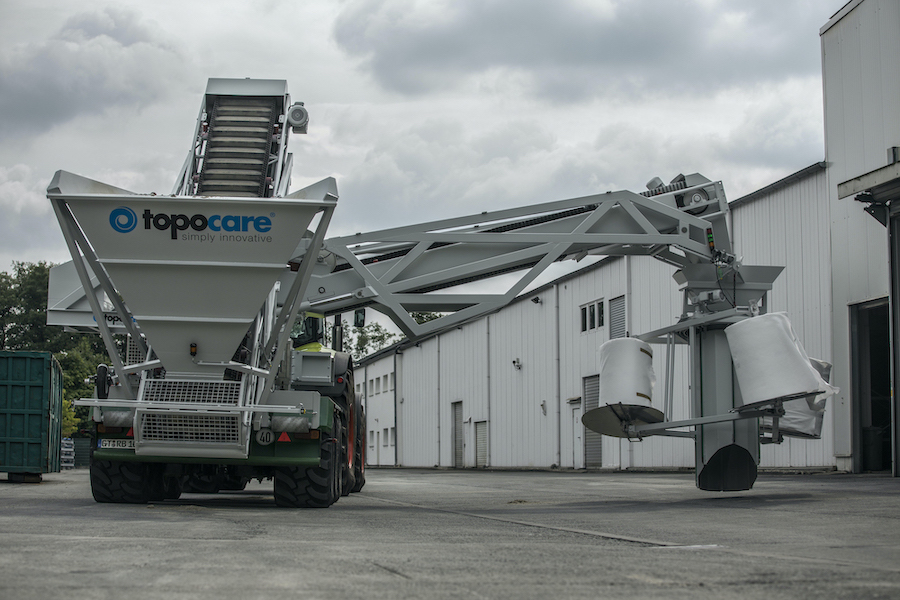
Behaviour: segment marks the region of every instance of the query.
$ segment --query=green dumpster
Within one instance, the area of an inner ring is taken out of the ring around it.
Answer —
[[[42,473],[60,472],[60,455],[62,415],[62,369],[50,352],[0,351],[0,472],[6,472],[11,481],[39,481]]]

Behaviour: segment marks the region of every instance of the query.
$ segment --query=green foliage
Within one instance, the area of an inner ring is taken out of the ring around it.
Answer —
[[[13,317],[13,312],[16,306],[15,297],[15,293],[13,285],[13,279],[7,272],[0,272],[0,348],[7,349],[7,332],[10,330]]]
[[[361,328],[351,328],[353,334],[348,345],[349,352],[356,358],[361,358],[378,351],[392,343],[399,336],[389,331],[378,322],[372,321]]]
[[[75,409],[71,401],[64,399],[62,407],[62,437],[67,438],[77,437],[77,434],[82,427],[82,423],[78,418],[76,414]]]
[[[443,316],[441,313],[435,312],[411,312],[410,315],[416,322],[416,323],[420,324],[435,320]]]
[[[45,351],[53,353],[62,366],[64,405],[63,418],[64,436],[76,435],[79,430],[90,426],[89,409],[85,407],[73,407],[71,403],[74,399],[93,396],[93,385],[83,381],[95,374],[97,364],[110,362],[98,335],[67,333],[62,327],[46,325],[46,315],[50,264],[44,262],[34,263],[14,262],[12,273],[0,272],[0,350]]]
[[[50,264],[44,262],[34,263],[14,262],[12,274],[0,273],[0,345],[7,350],[49,351],[56,352],[73,348],[77,343],[79,335],[65,332],[62,327],[46,325],[47,300]]]
[[[371,321],[361,328],[352,327],[345,318],[341,320],[344,334],[344,350],[352,354],[355,359],[360,359],[376,352],[400,340],[400,336],[392,332],[376,321]],[[409,315],[419,324],[431,321],[442,317],[443,313],[433,312],[413,312]],[[331,326],[327,325],[325,333],[325,345],[331,347],[332,342],[331,335]]]
[[[396,341],[399,336],[389,331],[382,325],[373,321],[361,328],[352,327],[345,318],[342,322],[344,340],[344,351],[349,353],[357,360],[378,351]],[[325,333],[325,345],[332,348],[332,328],[327,325]]]
[[[94,392],[94,386],[91,382],[86,383],[85,380],[95,375],[98,364],[102,363],[109,364],[109,359],[106,353],[101,354],[95,351],[88,336],[81,336],[75,348],[55,353],[63,369],[64,393],[64,402],[72,403],[76,399],[86,397],[92,397]],[[75,422],[75,431],[90,428],[90,409],[86,407],[73,407],[74,411],[72,417]]]

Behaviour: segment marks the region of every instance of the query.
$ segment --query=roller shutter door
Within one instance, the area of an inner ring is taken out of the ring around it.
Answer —
[[[586,428],[584,428],[584,448],[585,464],[586,468],[598,468],[603,466],[602,461],[602,435]],[[599,375],[583,378],[583,391],[584,409],[585,413],[590,410],[598,407],[599,397]]]
[[[463,429],[462,402],[456,402],[452,404],[453,416],[453,438],[454,458],[453,467],[460,468],[464,467],[463,448]]]
[[[476,453],[476,467],[483,467],[487,466],[487,421],[480,421],[475,423]]]
[[[609,305],[610,339],[627,337],[627,331],[626,314],[625,295],[609,300]]]

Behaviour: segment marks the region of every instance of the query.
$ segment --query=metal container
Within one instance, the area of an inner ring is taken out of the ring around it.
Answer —
[[[11,480],[22,474],[35,475],[60,471],[62,410],[62,369],[50,352],[30,352],[0,351],[0,472],[9,473]]]

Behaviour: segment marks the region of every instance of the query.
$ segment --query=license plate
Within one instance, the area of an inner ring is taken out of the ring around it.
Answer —
[[[98,447],[102,449],[134,449],[135,447],[134,439],[100,439]]]

